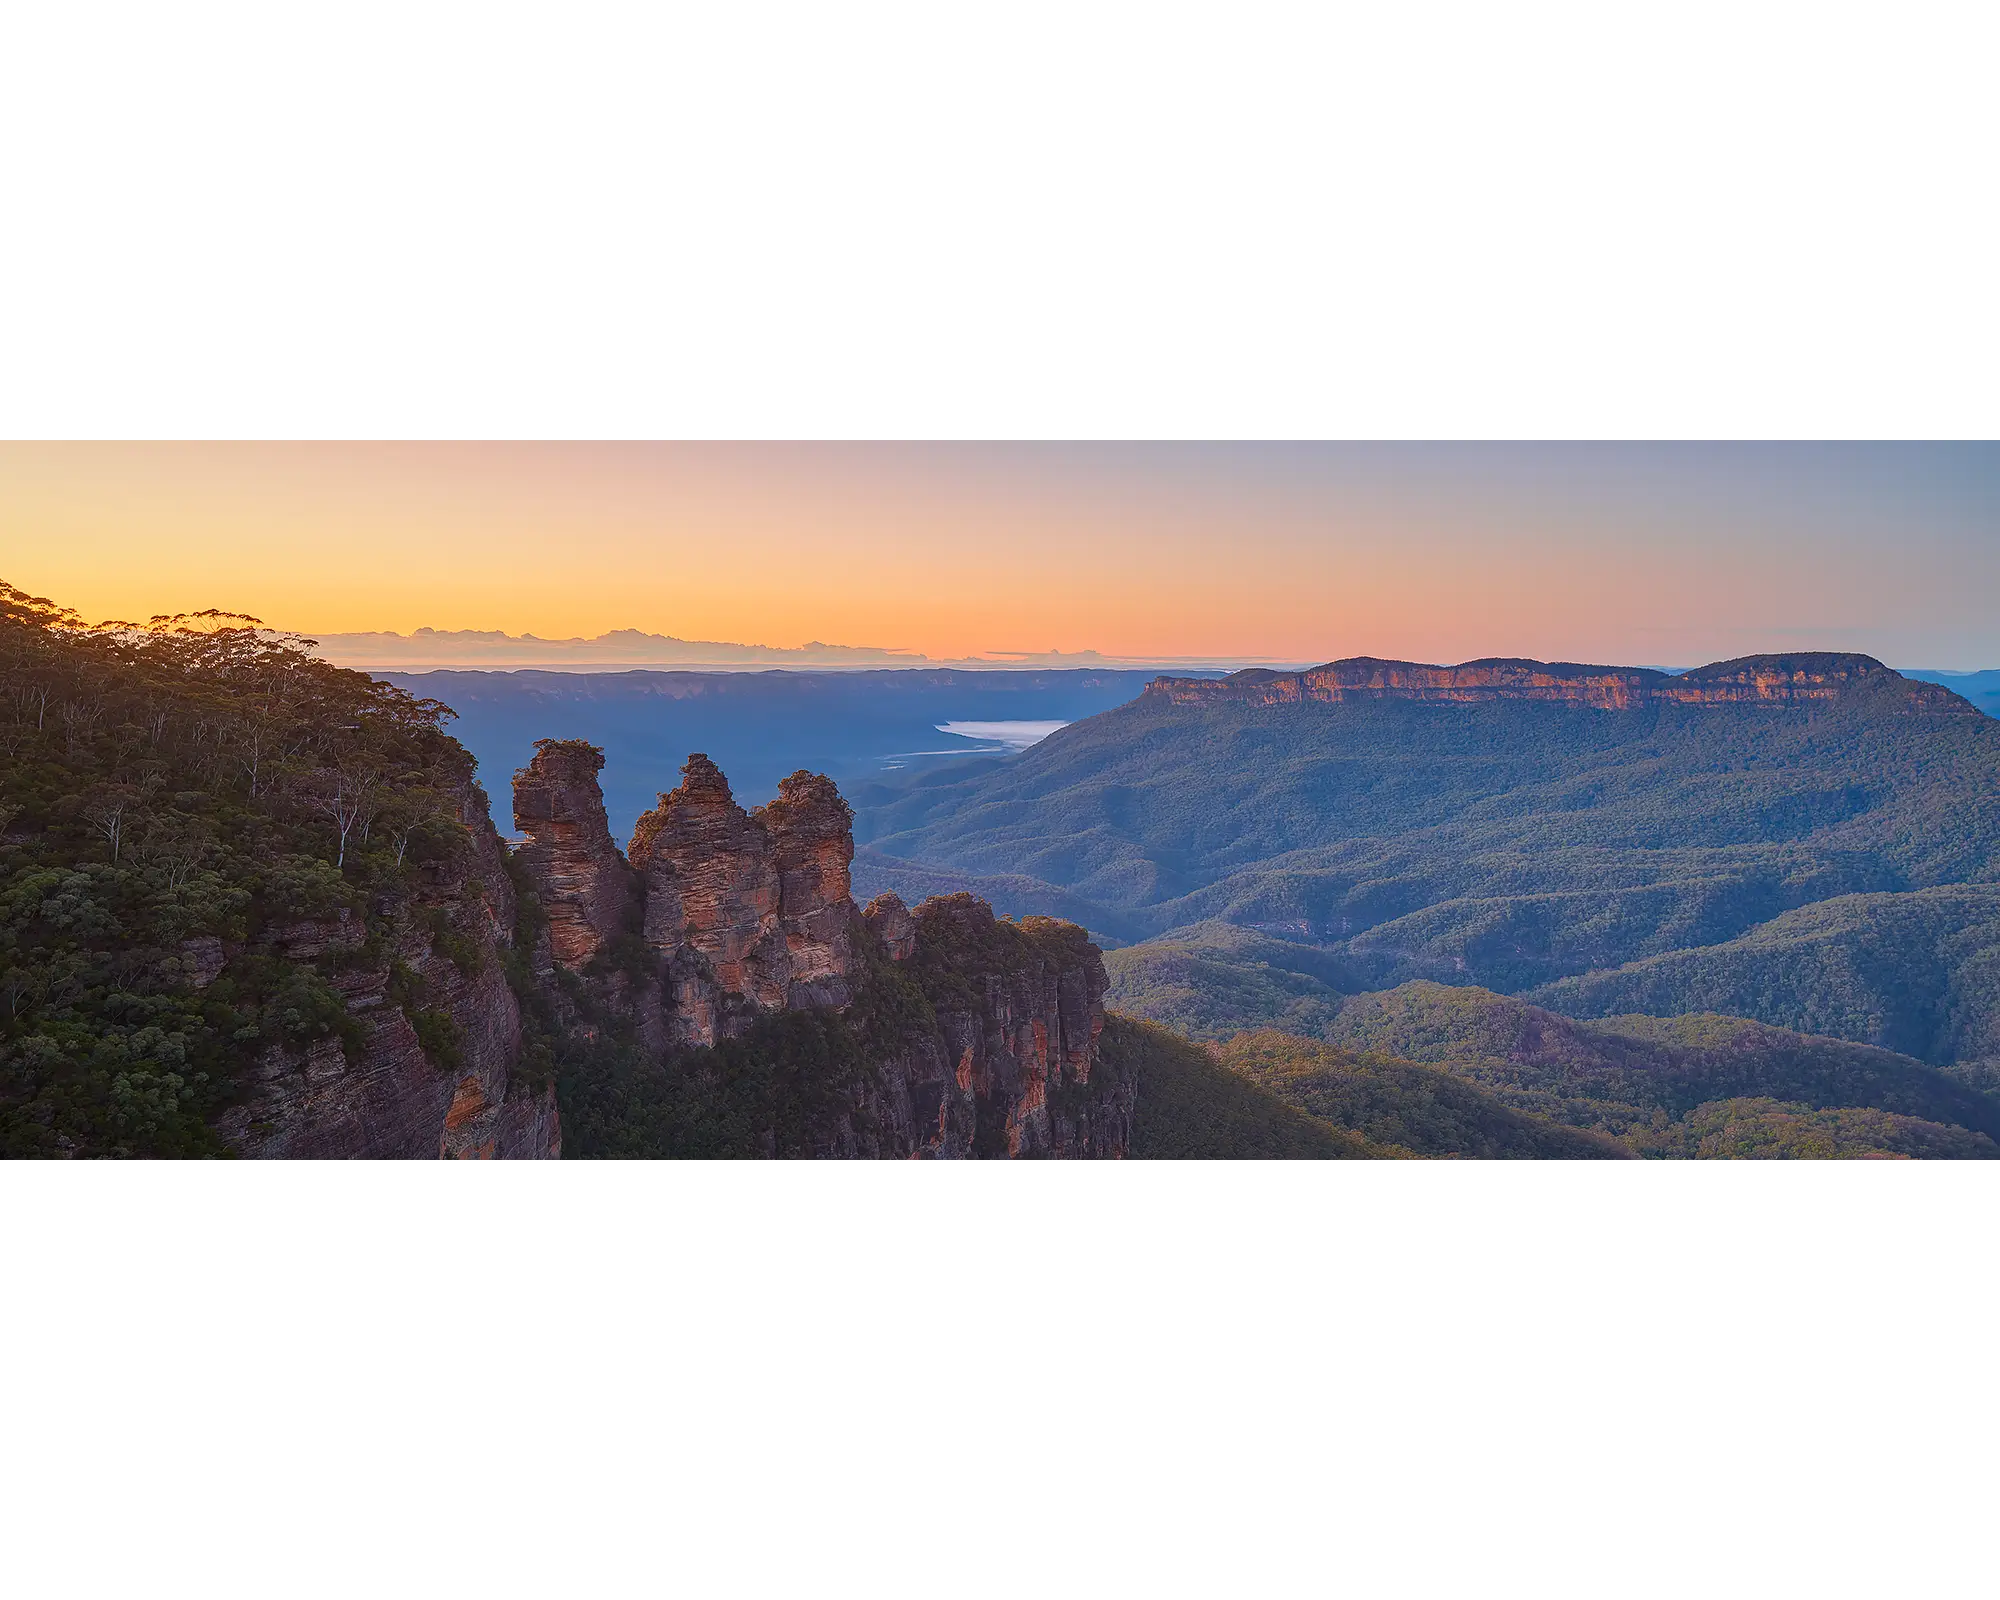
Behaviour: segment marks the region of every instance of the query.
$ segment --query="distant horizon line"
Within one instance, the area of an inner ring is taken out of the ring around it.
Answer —
[[[725,672],[762,669],[851,670],[1169,670],[1207,672],[1259,669],[1287,672],[1307,670],[1342,660],[1373,659],[1416,665],[1454,665],[1370,654],[1320,658],[1180,653],[1112,655],[1090,648],[1075,651],[994,649],[959,657],[936,657],[902,647],[830,644],[816,639],[798,647],[688,639],[632,627],[558,639],[495,630],[423,628],[405,634],[391,630],[314,633],[283,629],[309,641],[315,652],[335,665],[372,672],[474,671],[604,673],[662,670]],[[1455,664],[1500,660],[1635,668],[1677,675],[1714,662],[1679,665],[1625,662],[1587,663],[1524,655],[1484,655]],[[1716,660],[1742,659],[1744,655],[1871,654],[1861,650],[1795,649],[1749,651]],[[1975,677],[2000,668],[1891,668],[1948,677]],[[631,651],[636,640],[659,647],[649,651]]]
[[[936,657],[904,647],[830,644],[816,639],[798,647],[688,639],[634,628],[613,629],[594,636],[554,639],[497,630],[423,628],[405,634],[391,630],[315,633],[308,630],[284,630],[309,641],[315,652],[334,664],[362,670],[531,670],[596,671],[667,669],[727,671],[761,667],[802,667],[839,670],[908,669],[1032,670],[1049,668],[1135,670],[1152,667],[1232,670],[1249,667],[1289,669],[1305,664],[1301,658],[1190,653],[1112,655],[1088,648],[1077,651],[991,648],[962,657]]]

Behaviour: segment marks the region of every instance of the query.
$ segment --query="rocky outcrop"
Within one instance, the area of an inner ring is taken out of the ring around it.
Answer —
[[[612,841],[597,775],[605,759],[597,748],[579,740],[538,740],[534,757],[512,780],[515,827],[528,836],[517,855],[534,884],[547,919],[548,951],[544,957],[572,971],[583,967],[632,924],[636,893],[629,867]]]
[[[1107,982],[1100,953],[1079,926],[1040,917],[1006,923],[970,894],[933,898],[913,910],[890,894],[857,911],[851,896],[852,813],[830,779],[800,771],[785,779],[770,804],[746,812],[713,762],[697,753],[685,763],[683,781],[638,822],[630,849],[645,965],[583,973],[578,1027],[627,1027],[668,1078],[685,1074],[690,1090],[677,1102],[748,1136],[749,1153],[859,1157],[1122,1156],[1129,1141],[1135,1087],[1104,1066],[1099,1044]],[[771,1049],[774,1072],[807,1074],[768,1102],[740,1056],[706,1055],[703,1048],[747,1039],[750,1050]],[[853,1006],[855,1019],[819,1033],[820,1050],[800,1058],[779,1014],[812,1010],[838,1018]],[[596,765],[576,765],[572,808],[596,815]],[[479,1104],[470,1093],[460,1104],[469,1123]]]
[[[552,1086],[536,1094],[503,1093],[496,1101],[491,1084],[470,1073],[458,1081],[445,1117],[442,1156],[460,1159],[556,1159],[561,1157],[560,1119]]]
[[[931,1004],[934,1022],[912,1034],[880,1064],[860,1116],[830,1139],[826,1154],[941,1158],[1122,1157],[1128,1148],[1136,1093],[1134,1081],[1106,1063],[1100,1046],[1107,982],[1101,954],[1077,925],[1040,918],[1000,922],[985,901],[961,894],[926,900],[913,913],[878,896],[863,919],[863,936],[880,939],[885,953],[896,960],[889,938],[908,924],[911,949],[900,960]]]
[[[735,801],[725,777],[706,755],[696,753],[683,768],[683,782],[637,824],[629,857],[643,884],[643,939],[661,966],[671,1042],[706,1046],[740,1031],[759,1015],[799,1006],[841,1006],[851,997],[851,813],[830,780],[799,771],[783,781],[773,803],[748,814]]]
[[[217,1120],[218,1131],[237,1152],[248,1157],[332,1158],[553,1157],[561,1154],[560,1121],[553,1090],[514,1081],[522,1047],[521,1011],[503,970],[503,953],[513,940],[516,901],[483,793],[468,783],[458,802],[471,848],[437,871],[417,896],[377,907],[388,934],[386,946],[368,942],[360,917],[352,912],[270,928],[262,943],[291,960],[314,963],[341,1001],[353,1025],[349,1037],[324,1037],[303,1048],[274,1045],[259,1056],[249,1093]]]
[[[226,1139],[246,1156],[544,1158],[563,1153],[554,1088],[523,1076],[530,1026],[545,1080],[552,1051],[568,1050],[569,1070],[684,1075],[725,1128],[735,1153],[881,1157],[1117,1157],[1129,1145],[1135,1086],[1105,1064],[1098,1044],[1107,982],[1100,953],[1079,926],[1040,917],[1005,923],[969,894],[933,898],[912,910],[891,894],[858,911],[851,897],[852,814],[831,780],[801,771],[784,780],[771,804],[746,812],[706,756],[690,757],[681,784],[639,823],[628,860],[609,840],[594,748],[545,740],[515,781],[515,817],[529,836],[511,863],[534,903],[518,907],[510,864],[478,790],[468,782],[460,808],[471,846],[405,883],[397,899],[266,929],[267,948],[321,975],[345,1009],[346,1025],[302,1048],[273,1046],[259,1059],[251,1089],[219,1122]],[[204,983],[228,968],[229,949],[193,943],[176,959]],[[541,930],[525,963],[512,953],[517,928]],[[803,1032],[780,1012],[819,1012]],[[736,1057],[703,1049],[736,1040]],[[821,1041],[800,1056],[797,1038]]]
[[[1907,678],[1869,656],[1846,653],[1811,653],[1795,655],[1752,656],[1703,666],[1669,679],[1659,692],[1661,700],[1688,705],[1783,705],[1832,701],[1872,691],[1892,696],[1902,709],[1921,712],[1981,715],[1973,704],[1944,686]]]
[[[1103,1072],[1099,1047],[1107,982],[1100,952],[1076,925],[1032,917],[1019,924],[998,922],[988,904],[967,893],[931,899],[916,907],[917,949],[913,959],[934,985],[937,1022],[952,1072],[948,1083],[922,1083],[918,1110],[928,1110],[930,1089],[971,1101],[973,1130],[969,1144],[926,1139],[921,1154],[1087,1157],[1123,1155],[1129,1139],[1135,1092],[1131,1081],[1111,1082]]]
[[[907,960],[915,953],[917,932],[915,920],[900,896],[892,892],[885,892],[874,897],[863,910],[863,918],[867,929],[882,945],[890,959],[898,962]]]
[[[781,781],[777,797],[755,815],[769,836],[779,892],[778,925],[784,939],[789,965],[785,1003],[789,1006],[843,1006],[851,997],[853,903],[851,897],[852,811],[829,778],[799,770]]]
[[[1378,700],[1473,703],[1501,700],[1534,700],[1606,710],[1628,710],[1650,705],[1795,705],[1834,701],[1859,692],[1888,692],[1910,711],[1979,714],[1972,704],[1944,687],[1907,679],[1870,657],[1840,652],[1739,658],[1675,675],[1644,668],[1589,666],[1518,659],[1486,659],[1450,667],[1355,657],[1291,674],[1253,668],[1218,679],[1160,677],[1147,686],[1143,698],[1179,705],[1235,703],[1262,706]]]

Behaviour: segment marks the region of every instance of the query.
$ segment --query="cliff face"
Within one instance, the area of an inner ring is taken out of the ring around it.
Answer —
[[[839,1006],[851,999],[852,934],[851,865],[853,860],[852,811],[828,778],[799,770],[781,782],[777,798],[757,813],[767,832],[779,890],[779,921],[789,965],[785,1003],[789,1006]]]
[[[1077,926],[1039,917],[1003,924],[984,901],[961,894],[927,900],[912,913],[892,894],[871,901],[859,930],[928,999],[930,1015],[878,1061],[859,1098],[858,1113],[831,1125],[820,1152],[828,1155],[937,1158],[1122,1158],[1130,1140],[1136,1086],[1129,1074],[1106,1064],[1100,1044],[1107,981],[1100,953]]]
[[[537,884],[548,925],[549,952],[537,954],[573,971],[585,965],[628,925],[636,898],[629,867],[612,842],[597,774],[603,765],[602,752],[582,741],[539,740],[535,757],[513,779],[513,805],[516,827],[529,837],[517,853]]]
[[[268,951],[324,968],[354,1027],[349,1039],[325,1038],[302,1050],[273,1045],[259,1059],[251,1094],[224,1112],[217,1129],[237,1152],[248,1157],[332,1158],[550,1158],[561,1154],[560,1121],[552,1086],[534,1090],[511,1080],[522,1049],[521,1014],[502,964],[513,938],[515,898],[483,793],[468,783],[457,799],[472,845],[469,855],[407,900],[378,907],[388,937],[370,942],[354,913],[276,926],[260,941]]]
[[[873,898],[863,912],[866,927],[881,944],[892,960],[904,961],[914,954],[916,945],[916,922],[901,897],[893,892],[885,892]]]
[[[1108,983],[1100,954],[1075,925],[1037,917],[1016,925],[997,923],[990,906],[966,893],[930,899],[916,908],[914,963],[932,991],[947,1075],[911,1079],[917,1154],[1087,1157],[1123,1155],[1129,1141],[1135,1086],[1105,1069],[1099,1045]]]
[[[1978,714],[1974,706],[1946,688],[1907,679],[1866,655],[1820,653],[1740,658],[1673,675],[1645,668],[1587,666],[1496,658],[1447,667],[1355,657],[1292,674],[1252,669],[1219,680],[1160,677],[1147,687],[1144,698],[1189,705],[1225,703],[1276,705],[1386,699],[1455,703],[1530,700],[1622,711],[1654,704],[1770,706],[1826,702],[1873,689],[1894,693],[1910,711]]]
[[[850,894],[851,812],[829,779],[800,771],[784,781],[771,804],[746,813],[716,766],[698,753],[684,767],[683,782],[638,823],[630,850],[645,969],[590,970],[583,989],[600,1022],[576,1017],[577,1026],[628,1026],[649,1064],[649,1088],[713,1109],[718,1126],[776,1117],[766,1153],[909,1157],[1122,1156],[1130,1136],[1133,1086],[1100,1066],[1106,980],[1101,955],[1077,926],[1041,919],[1001,924],[986,904],[963,894],[909,909],[892,894],[857,912]],[[760,1030],[790,1012],[837,1018],[850,1006],[867,1017],[822,1041],[829,1053],[794,1090],[817,1108],[802,1118],[739,1102],[742,1071],[701,1050],[735,1040],[776,1057],[784,1041]],[[583,907],[612,903],[596,888],[613,875],[594,764],[566,764],[563,807],[586,822],[556,850],[522,851],[521,862],[538,896]],[[525,819],[549,787],[548,773],[532,764],[517,780],[517,814]],[[578,923],[608,939],[610,925],[580,913]],[[863,1058],[836,1068],[843,1038]]]
[[[1669,680],[1660,697],[1681,704],[1780,704],[1832,701],[1873,690],[1893,697],[1905,711],[1980,715],[1972,703],[1940,685],[1909,679],[1868,656],[1844,653],[1813,653],[1800,655],[1747,657],[1699,667]]]
[[[638,821],[630,856],[643,884],[643,938],[660,963],[670,1042],[705,1046],[739,1032],[759,1015],[788,1008],[844,1005],[850,998],[852,816],[831,781],[799,771],[783,781],[776,801],[748,814],[734,800],[725,777],[705,755],[694,754],[684,768],[683,783]]]

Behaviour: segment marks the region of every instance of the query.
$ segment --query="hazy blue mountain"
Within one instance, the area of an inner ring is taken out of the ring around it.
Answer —
[[[1932,670],[1902,669],[1904,676],[1940,684],[1963,696],[1989,715],[2000,719],[2000,668],[1969,672],[1955,672]]]
[[[1792,705],[1659,703],[1615,712],[1541,700],[1177,704],[1158,694],[1073,724],[1014,759],[852,787],[860,839],[881,877],[955,877],[1003,907],[1052,904],[1133,949],[1113,963],[1118,979],[1155,997],[1149,1013],[1201,1034],[1266,1020],[1307,1031],[1339,993],[1428,979],[1522,993],[1577,1013],[1718,1011],[1898,1049],[1940,1065],[2000,1055],[2000,921],[2000,725],[1871,666],[1865,682],[1834,700]],[[1313,969],[1217,938],[1158,936],[1221,922],[1339,958]]]
[[[1154,674],[1147,670],[922,670],[865,671],[630,671],[611,673],[446,670],[377,675],[414,693],[442,701],[460,714],[450,731],[473,752],[502,830],[510,826],[508,794],[512,773],[532,756],[536,738],[581,738],[603,747],[605,796],[614,836],[622,841],[661,791],[675,787],[689,752],[704,751],[725,771],[740,802],[755,805],[771,798],[781,777],[801,768],[823,772],[840,782],[983,754],[990,759],[1010,750],[1007,740],[940,733],[939,723],[1072,722],[1134,698]]]

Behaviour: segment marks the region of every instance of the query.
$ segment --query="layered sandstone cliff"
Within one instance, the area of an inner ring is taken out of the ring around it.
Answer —
[[[513,808],[516,827],[528,837],[516,853],[536,882],[547,921],[548,951],[537,952],[539,966],[550,960],[572,970],[585,966],[629,925],[637,899],[630,869],[612,842],[598,778],[604,758],[597,748],[578,740],[538,740],[534,758],[513,779]]]
[[[705,755],[696,753],[683,769],[683,783],[638,821],[629,857],[643,884],[643,938],[659,962],[669,1015],[668,1036],[676,1044],[708,1045],[739,1031],[760,1014],[801,1006],[844,1006],[851,996],[851,812],[830,780],[800,771],[782,782],[777,800],[749,814],[735,802],[725,777]]]
[[[1972,704],[1944,687],[1909,679],[1867,656],[1840,652],[1756,657],[1716,663],[1676,675],[1645,668],[1590,666],[1516,659],[1486,659],[1450,667],[1355,657],[1290,674],[1254,668],[1219,679],[1158,677],[1144,690],[1144,698],[1182,705],[1226,704],[1273,705],[1389,700],[1454,703],[1512,700],[1541,701],[1607,710],[1627,710],[1655,704],[1782,706],[1831,702],[1856,693],[1887,692],[1910,711],[1979,714]]]
[[[876,896],[863,910],[864,923],[892,960],[904,961],[914,954],[916,945],[916,923],[904,901],[894,892],[886,892]]]
[[[429,876],[416,895],[377,907],[388,937],[369,940],[356,913],[283,924],[266,931],[259,942],[272,953],[324,970],[354,1025],[348,1038],[329,1037],[302,1049],[273,1044],[260,1058],[249,1095],[222,1115],[217,1130],[243,1156],[306,1158],[550,1158],[561,1152],[561,1128],[553,1088],[516,1082],[522,1046],[521,1011],[503,970],[503,953],[513,941],[515,899],[483,792],[469,782],[457,799],[471,849]]]
[[[839,1158],[1122,1158],[1129,1145],[1136,1092],[1132,1077],[1107,1064],[1100,1046],[1107,981],[1101,954],[1078,926],[1044,918],[1001,922],[985,901],[961,894],[931,898],[911,911],[892,895],[879,896],[856,921],[855,938],[871,947],[863,961],[888,959],[921,1001],[921,1013],[869,1064],[845,1109],[823,1120],[808,1153]]]
[[[999,923],[987,903],[964,893],[924,901],[912,915],[916,936],[910,958],[934,996],[937,1046],[912,1052],[905,1069],[911,1097],[912,1153],[935,1156],[1122,1156],[1129,1141],[1136,1086],[1106,1069],[1099,1046],[1108,982],[1100,953],[1076,925],[1038,917],[1016,924]]]

